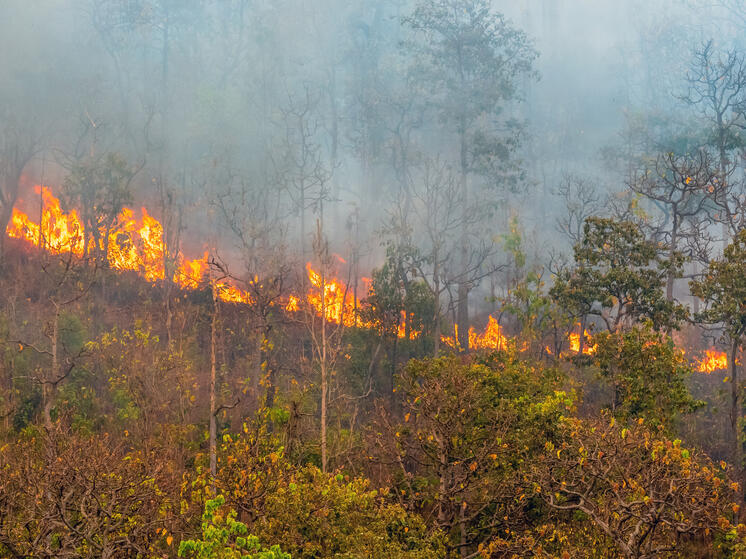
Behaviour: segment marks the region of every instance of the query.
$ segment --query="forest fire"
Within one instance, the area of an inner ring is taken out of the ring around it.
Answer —
[[[52,253],[71,252],[78,256],[82,256],[84,247],[83,226],[75,209],[68,213],[62,211],[58,199],[53,196],[48,188],[41,186],[35,186],[36,193],[41,195],[42,201],[41,224],[33,222],[26,214],[14,208],[7,232],[10,237],[22,239],[39,246]]]
[[[335,278],[327,278],[312,268],[311,263],[307,263],[308,278],[312,287],[307,294],[307,299],[309,303],[316,311],[319,316],[323,315],[328,322],[359,327],[363,326],[359,315],[356,295],[349,289],[347,285]]]
[[[64,211],[58,198],[53,195],[48,187],[36,186],[35,191],[41,198],[41,225],[15,207],[6,232],[9,237],[24,240],[53,254],[70,253],[80,257],[93,255],[98,245],[98,252],[105,254],[108,265],[115,270],[134,271],[150,282],[166,280],[165,263],[167,255],[162,224],[142,207],[139,220],[131,208],[123,208],[108,231],[102,227],[95,236],[86,232],[76,210]],[[328,322],[349,326],[368,327],[359,316],[357,297],[345,283],[335,278],[324,278],[307,263],[310,286],[306,299],[318,315],[324,314]],[[175,257],[175,270],[170,280],[182,289],[195,290],[206,283],[209,270],[208,252],[200,258],[190,259],[178,252]],[[225,281],[218,281],[215,285],[216,296],[223,301],[241,304],[253,304],[249,293]],[[301,297],[291,294],[284,308],[288,312],[299,311]],[[401,325],[398,336],[405,337],[405,327]],[[324,293],[323,302],[321,294],[322,288]],[[416,333],[410,332],[412,338]]]
[[[494,317],[490,315],[488,319],[488,323],[483,333],[479,335],[472,326],[469,330],[469,346],[476,349],[494,349],[499,350],[507,348],[509,340],[503,333],[502,328]]]
[[[162,224],[142,207],[140,219],[136,219],[134,211],[129,208],[122,209],[110,229],[103,227],[94,235],[88,235],[75,209],[64,212],[58,199],[44,186],[36,186],[34,191],[42,197],[41,224],[36,222],[25,213],[15,208],[6,232],[9,237],[24,240],[54,254],[70,252],[79,257],[93,255],[95,251],[103,252],[110,267],[117,270],[135,271],[151,282],[165,279],[165,249]],[[172,281],[184,289],[196,289],[207,271],[207,253],[201,259],[189,260],[180,253],[176,257],[178,265]]]
[[[509,347],[509,344],[515,341],[503,334],[503,328],[494,317],[490,315],[484,330],[481,334],[477,332],[475,328],[471,326],[468,331],[469,347],[475,349],[484,349],[503,350]],[[458,325],[454,325],[455,336],[441,336],[441,342],[450,347],[456,348],[458,344]]]
[[[728,367],[728,361],[726,353],[708,348],[705,352],[705,356],[702,360],[697,360],[696,366],[696,370],[701,373],[709,374],[719,370],[726,370]]]
[[[586,329],[584,332],[584,336],[583,355],[592,355],[596,350],[596,346],[592,342],[592,338]],[[568,336],[571,351],[577,354],[580,350],[580,333],[570,332]]]
[[[105,253],[108,264],[112,269],[136,272],[148,281],[153,282],[165,280],[166,249],[162,224],[143,207],[139,219],[131,208],[123,208],[108,231],[102,227],[98,234],[86,237],[87,233],[76,209],[66,212],[48,187],[36,185],[35,192],[41,197],[40,224],[15,207],[6,232],[9,237],[23,240],[54,254],[69,252],[81,258],[87,250],[89,256],[93,254],[98,243],[98,252]],[[291,293],[283,306],[286,312],[300,311],[303,298],[318,316],[324,315],[328,322],[348,327],[371,328],[375,327],[360,317],[358,296],[346,283],[334,277],[325,277],[308,262],[307,267],[309,288],[305,298]],[[170,280],[182,289],[193,290],[205,285],[208,280],[209,265],[207,251],[200,258],[188,259],[179,251],[175,257],[175,270]],[[472,326],[468,332],[470,348],[500,350],[506,348],[516,340],[505,335],[503,328],[491,314],[484,331],[480,333]],[[223,302],[252,305],[253,301],[249,293],[226,281],[218,281],[215,285],[215,294]],[[704,358],[695,362],[695,369],[700,372],[709,373],[727,368],[728,363],[726,353],[707,349]],[[398,338],[416,339],[421,332],[407,328],[407,315],[403,312],[397,331]],[[571,351],[577,354],[580,349],[580,334],[572,331],[568,336]],[[585,331],[584,355],[592,355],[596,349],[589,332]],[[455,349],[458,329],[455,337],[441,336],[441,342]]]
[[[112,269],[137,272],[150,283],[166,279],[164,234],[162,224],[142,207],[140,220],[131,208],[123,208],[108,233],[102,229],[97,236],[100,250],[105,251],[108,264]],[[22,211],[14,209],[12,219],[7,229],[8,236],[26,241],[55,254],[70,252],[81,258],[87,249],[89,254],[93,253],[96,244],[86,243],[86,232],[76,210],[64,211],[60,202],[47,187],[37,186],[36,191],[42,198],[41,226]],[[325,278],[308,263],[307,270],[310,286],[305,299],[318,316],[324,315],[327,321],[349,327],[372,328],[360,317],[358,297],[346,283],[334,277]],[[179,251],[176,256],[176,269],[171,280],[182,289],[195,290],[206,282],[209,268],[207,251],[201,258],[188,259]],[[505,349],[510,341],[495,318],[490,316],[485,330],[479,334],[473,326],[469,330],[469,346],[476,349]],[[222,301],[240,304],[253,304],[249,293],[223,280],[215,285],[216,294]],[[421,332],[406,327],[407,318],[403,312],[397,331],[398,338],[416,339]],[[291,294],[284,308],[288,312],[299,311],[301,297]],[[443,342],[455,348],[452,338],[443,337]]]

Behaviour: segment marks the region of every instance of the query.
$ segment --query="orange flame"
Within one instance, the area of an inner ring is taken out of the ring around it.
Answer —
[[[698,360],[698,367],[696,371],[709,374],[718,370],[724,370],[728,368],[728,361],[726,353],[710,349],[705,351],[705,356],[702,360]]]
[[[491,314],[488,318],[488,322],[483,333],[479,334],[472,325],[469,329],[468,333],[469,339],[469,347],[473,349],[486,349],[499,350],[506,349],[512,340],[503,334],[503,330],[496,319]],[[453,348],[457,347],[458,343],[458,323],[454,327],[454,337],[446,336],[441,336],[441,342]]]
[[[494,317],[490,315],[487,326],[482,334],[477,334],[473,326],[469,330],[469,346],[476,349],[492,349],[499,350],[508,348],[509,339],[502,333],[502,328]]]
[[[14,208],[11,219],[6,230],[7,235],[13,238],[23,239],[27,241],[38,245],[55,254],[69,252],[82,257],[84,244],[83,227],[75,209],[67,213],[62,210],[58,199],[53,196],[47,187],[37,186],[35,191],[42,196],[41,226],[33,221],[24,213]]]
[[[232,285],[222,282],[218,282],[216,285],[216,291],[218,298],[225,302],[237,303],[251,305],[253,301],[250,295],[246,292]]]
[[[293,295],[290,295],[287,303],[284,309],[288,312],[297,312],[299,309],[299,298]]]
[[[7,235],[12,238],[22,239],[34,244],[39,243],[39,235],[40,229],[38,224],[31,222],[25,214],[14,208],[12,214],[11,220],[6,230]]]
[[[106,250],[106,258],[112,269],[135,271],[150,282],[169,280],[186,290],[195,290],[205,285],[209,269],[208,254],[196,259],[188,259],[180,251],[176,256],[176,269],[171,278],[166,278],[164,259],[166,252],[163,225],[142,207],[139,220],[131,209],[125,207],[116,218],[114,229],[108,232],[102,230],[98,236],[100,250]],[[26,241],[51,253],[71,253],[79,257],[83,256],[86,238],[83,224],[74,209],[66,212],[48,187],[36,186],[35,190],[41,197],[41,222],[37,223],[15,207],[5,233],[10,237]],[[324,278],[307,263],[310,286],[305,298],[310,308],[329,322],[362,328],[372,328],[376,325],[360,319],[357,295],[349,286],[335,278]],[[497,320],[490,315],[484,331],[479,334],[473,326],[468,333],[470,348],[503,350],[516,341],[505,335]],[[249,293],[225,281],[215,283],[215,293],[221,301],[240,304],[254,304]],[[708,349],[704,359],[698,361],[698,371],[707,373],[728,368],[726,353]],[[284,307],[287,312],[296,312],[300,309],[302,296],[290,295]],[[586,330],[583,354],[593,354],[597,348]],[[401,339],[407,336],[407,315],[403,312],[397,334]],[[580,333],[569,333],[570,349],[577,353],[579,349]],[[441,336],[442,343],[457,348],[458,331],[456,326],[454,337]],[[409,337],[414,340],[422,333],[410,328]],[[363,278],[363,283],[370,284],[370,278]]]
[[[117,217],[115,224],[104,243],[107,232],[101,229],[99,249],[106,250],[106,259],[110,267],[117,270],[128,270],[137,272],[147,280],[153,282],[165,279],[164,259],[165,249],[163,225],[142,207],[140,220],[136,219],[134,211],[129,208],[123,208]],[[20,210],[14,208],[11,220],[6,230],[9,237],[25,240],[53,253],[71,252],[78,256],[83,256],[85,235],[84,228],[75,210],[66,213],[62,210],[60,202],[47,187],[37,186],[35,191],[42,196],[42,214],[41,227]],[[207,252],[201,259],[189,260],[180,251],[176,256],[177,268],[171,280],[184,289],[197,289],[203,281],[208,271]],[[217,291],[224,300],[235,301],[246,301],[248,296],[236,288],[221,285]]]
[[[584,332],[584,338],[583,355],[592,355],[597,350],[597,345],[592,343],[592,338],[586,329]],[[580,333],[570,332],[568,336],[571,351],[578,353],[580,349]]]
[[[208,254],[206,251],[202,258],[192,260],[185,258],[180,252],[177,257],[177,266],[173,280],[176,284],[185,289],[191,290],[198,289],[208,271]]]
[[[311,285],[307,294],[307,299],[309,303],[319,316],[323,316],[328,322],[350,326],[361,326],[362,322],[359,316],[356,296],[346,285],[335,278],[326,278],[312,268],[310,263],[307,264],[308,277]]]

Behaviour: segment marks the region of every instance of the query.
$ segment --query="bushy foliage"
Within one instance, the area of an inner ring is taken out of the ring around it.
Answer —
[[[205,502],[205,510],[202,517],[202,539],[185,540],[180,543],[178,553],[179,557],[198,559],[291,559],[290,555],[281,551],[279,545],[274,545],[270,549],[266,549],[261,546],[257,537],[249,534],[246,525],[236,520],[236,512],[231,509],[224,511],[220,510],[226,502],[222,494]]]
[[[674,420],[702,405],[691,396],[686,384],[688,377],[692,375],[692,369],[682,350],[676,348],[671,338],[654,330],[646,323],[623,332],[602,332],[594,337],[596,348],[594,359],[604,378],[608,380],[613,392],[610,408],[615,415],[623,419],[642,418],[654,425],[664,425],[670,428]]]
[[[348,558],[357,557],[413,559],[443,555],[442,540],[437,533],[431,534],[421,517],[392,502],[386,489],[373,489],[367,479],[342,473],[324,474],[314,466],[293,466],[286,458],[277,438],[269,435],[261,425],[245,425],[243,433],[224,437],[219,454],[221,467],[214,484],[230,508],[237,511],[238,518],[248,526],[249,531],[264,541],[281,542],[283,549],[295,558]],[[201,469],[201,474],[184,486],[185,510],[210,502],[211,482],[206,471]]]
[[[526,501],[517,498],[521,492],[519,471],[531,462],[546,440],[551,439],[557,420],[573,408],[573,394],[560,390],[560,377],[557,372],[527,363],[504,351],[482,358],[470,359],[456,356],[410,362],[398,378],[397,388],[403,401],[401,415],[397,417],[382,410],[370,443],[369,457],[372,462],[390,464],[384,479],[396,488],[398,499],[408,507],[432,519],[437,527],[449,534],[451,549],[474,549],[504,523],[520,522]]]
[[[664,293],[664,286],[670,269],[678,270],[681,263],[678,254],[673,261],[662,257],[656,243],[646,238],[640,227],[632,222],[596,217],[591,217],[585,221],[583,238],[574,248],[575,267],[559,274],[550,292],[559,305],[578,317],[595,315],[603,319],[610,330],[628,327],[638,320],[650,319],[657,329],[676,327],[686,316],[686,311],[680,304],[667,300]]]
[[[126,450],[123,445],[107,437],[82,437],[73,432],[41,433],[31,426],[18,441],[0,446],[0,551],[12,557],[63,557],[90,558],[111,556],[124,557],[145,557],[168,548],[173,538],[169,530],[175,525],[168,487],[173,480],[166,461],[149,452]]]

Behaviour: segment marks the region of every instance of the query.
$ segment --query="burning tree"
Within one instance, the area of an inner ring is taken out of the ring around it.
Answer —
[[[440,321],[439,312],[434,309],[433,297],[428,285],[417,277],[411,277],[410,259],[412,255],[409,247],[399,247],[389,244],[386,261],[380,268],[373,271],[363,314],[369,320],[380,336],[379,346],[373,355],[377,355],[382,342],[386,342],[391,346],[389,383],[384,386],[390,398],[394,399],[394,377],[399,367],[399,342],[426,336],[430,333],[431,320]],[[439,327],[434,327],[439,333]]]
[[[122,226],[120,214],[127,204],[132,203],[131,183],[139,169],[131,169],[125,160],[117,154],[109,153],[103,157],[89,162],[79,162],[73,165],[65,181],[64,186],[67,195],[78,207],[81,220],[84,227],[83,252],[86,256],[92,254],[99,260],[100,267],[108,267],[109,244],[116,232],[117,228]]]

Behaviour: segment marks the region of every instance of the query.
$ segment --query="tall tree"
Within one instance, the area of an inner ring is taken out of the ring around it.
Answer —
[[[458,163],[460,188],[464,202],[464,223],[461,233],[461,256],[463,269],[468,267],[469,252],[468,201],[475,192],[470,183],[471,176],[480,175],[496,186],[514,183],[521,175],[514,153],[519,143],[522,126],[516,119],[508,118],[504,114],[507,104],[520,98],[520,84],[526,76],[534,77],[532,65],[537,54],[526,34],[517,29],[501,14],[493,12],[490,0],[421,0],[404,22],[412,31],[412,38],[403,45],[412,52],[412,62],[409,70],[416,79],[426,84],[429,92],[428,105],[450,136],[446,144]],[[462,348],[468,348],[469,292],[474,286],[463,278],[458,287],[458,320]]]
[[[650,223],[653,238],[663,245],[669,261],[674,261],[678,252],[701,261],[708,258],[707,233],[707,226],[714,208],[710,198],[718,182],[718,171],[712,166],[710,156],[703,150],[691,155],[677,155],[671,152],[659,155],[654,163],[638,172],[629,183],[630,189],[648,199],[657,211]],[[666,299],[671,302],[674,298],[674,285],[676,278],[676,269],[670,266],[666,279]]]
[[[742,230],[725,249],[722,258],[712,261],[704,272],[702,278],[691,282],[690,287],[693,294],[704,301],[705,309],[697,315],[696,319],[704,323],[722,327],[725,336],[729,342],[730,348],[729,358],[731,395],[730,412],[731,443],[733,447],[733,459],[737,465],[742,483],[746,480],[746,471],[743,460],[743,443],[744,439],[742,421],[743,416],[742,397],[742,381],[739,377],[739,363],[738,356],[743,344],[746,333],[746,308],[743,303],[746,299],[746,230]]]
[[[745,145],[742,133],[746,126],[746,56],[736,48],[728,49],[718,48],[712,39],[701,45],[694,53],[686,78],[687,92],[680,99],[697,109],[710,131],[709,144],[714,148],[719,174],[713,198],[721,207],[720,218],[723,228],[723,242],[727,243],[729,236],[735,235],[743,223],[743,217],[732,209],[733,201],[731,194],[735,186],[732,179],[738,163],[738,155]]]
[[[0,132],[0,262],[2,262],[5,236],[5,232],[12,215],[13,209],[18,199],[21,184],[22,174],[27,165],[39,149],[39,139],[20,122],[16,122],[8,115],[0,113],[0,119],[4,123]],[[0,109],[4,113],[5,108]],[[13,110],[8,106],[9,111]]]
[[[650,319],[657,328],[672,328],[686,318],[686,311],[677,303],[666,300],[663,289],[671,267],[676,271],[680,269],[678,253],[672,261],[660,255],[658,245],[646,238],[638,226],[632,222],[594,217],[586,220],[583,239],[574,247],[575,267],[559,274],[550,292],[552,296],[561,306],[572,310],[582,322],[587,315],[595,315],[604,321],[610,332],[628,328],[637,320]]]

